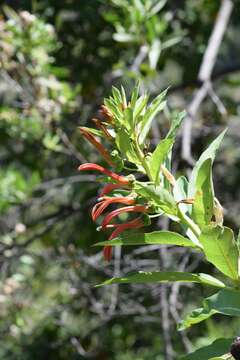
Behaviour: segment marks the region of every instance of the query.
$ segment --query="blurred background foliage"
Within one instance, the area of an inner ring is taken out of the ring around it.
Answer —
[[[124,85],[130,92],[137,79],[152,97],[170,85],[168,107],[170,111],[186,109],[198,85],[197,74],[219,7],[219,1],[195,0],[178,1],[156,0],[110,0],[66,1],[46,0],[18,1],[11,0],[2,2],[0,20],[0,206],[0,261],[1,271],[0,294],[0,358],[8,360],[77,359],[112,359],[116,360],[177,359],[179,355],[228,333],[228,337],[239,335],[239,323],[236,319],[229,324],[219,316],[184,334],[176,332],[176,323],[181,315],[200,303],[201,296],[209,294],[199,286],[190,287],[185,285],[178,288],[171,286],[126,286],[95,289],[93,285],[119,271],[186,268],[190,271],[211,271],[211,267],[190,251],[175,249],[134,249],[123,256],[116,250],[116,260],[106,265],[99,250],[90,246],[97,241],[104,240],[104,236],[97,232],[88,213],[96,198],[99,186],[95,181],[95,175],[79,175],[75,168],[84,161],[102,162],[94,150],[80,138],[78,126],[91,125],[91,117],[96,116],[104,96],[109,95],[112,85]],[[240,85],[239,2],[235,1],[235,7],[222,44],[213,73],[213,86],[228,112],[222,114],[209,96],[202,105],[192,132],[193,155],[195,160],[209,141],[227,126],[228,132],[214,167],[214,177],[217,187],[217,195],[225,209],[226,223],[237,231],[240,225],[240,190],[238,186],[240,178],[240,132],[239,113]],[[156,120],[150,141],[157,143],[169,124],[169,111]],[[191,164],[181,158],[181,135],[174,149],[174,171],[180,173],[189,169]]]

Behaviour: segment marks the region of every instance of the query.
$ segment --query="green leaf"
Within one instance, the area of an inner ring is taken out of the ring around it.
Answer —
[[[125,91],[123,86],[121,86],[121,95],[122,101],[121,106],[122,104],[125,109],[127,106],[127,100]]]
[[[135,108],[136,102],[138,98],[139,94],[139,86],[140,88],[139,82],[134,88],[132,92],[131,99],[130,103],[133,110]]]
[[[141,145],[143,143],[150,129],[152,121],[157,114],[163,110],[167,102],[163,100],[165,99],[168,89],[166,89],[155,98],[149,106],[143,117],[142,124],[142,128],[139,139]]]
[[[240,252],[240,230],[238,231],[238,235],[236,241],[236,243],[238,248],[239,254]]]
[[[161,166],[172,147],[174,140],[173,138],[167,138],[169,139],[164,139],[158,144],[151,157],[149,163],[150,169],[152,176],[158,184],[160,171],[160,166]]]
[[[114,33],[113,35],[113,39],[118,42],[131,42],[135,40],[135,37],[133,35],[122,32],[123,33]]]
[[[121,104],[122,102],[122,97],[120,92],[119,89],[115,88],[117,87],[112,86],[112,94],[114,99],[117,104]]]
[[[203,247],[207,260],[213,264],[216,268],[226,275],[235,280],[239,279],[238,278],[238,257],[239,255],[237,246],[235,241],[233,232],[230,228],[218,226],[215,227],[211,226],[207,226],[202,232],[200,236],[199,240]]]
[[[196,274],[185,272],[150,272],[140,271],[136,273],[131,273],[123,277],[117,278],[111,278],[96,286],[110,285],[116,283],[126,283],[130,284],[135,283],[133,284],[140,283],[157,283],[180,282],[189,282],[198,283],[202,284],[217,287],[221,287],[225,285],[210,275],[200,273]]]
[[[159,39],[155,38],[153,41],[149,50],[148,53],[150,68],[152,69],[156,69],[157,64],[159,59],[159,57],[161,53],[161,41]]]
[[[103,132],[94,128],[87,127],[86,130],[87,128],[87,132],[88,131],[94,135],[101,137],[104,137]]]
[[[136,183],[135,188],[136,193],[146,198],[150,203],[159,208],[164,212],[168,214],[177,216],[178,210],[176,203],[174,200],[173,196],[165,189],[161,186],[159,186],[155,187],[154,185],[150,185],[145,183]]]
[[[120,123],[121,125],[123,116],[120,110],[116,105],[112,99],[104,99],[104,105],[108,107],[110,109],[118,123],[119,125]]]
[[[216,340],[211,344],[203,347],[191,353],[180,358],[180,360],[213,360],[213,357],[217,358],[224,359],[224,357],[220,357],[224,354],[228,353],[228,352],[233,341],[233,338],[220,338]]]
[[[129,135],[125,128],[123,127],[121,127],[121,128],[117,130],[116,137],[116,143],[124,159],[126,157],[130,162],[139,164],[139,161],[136,155],[135,154],[132,144],[130,140]]]
[[[180,202],[182,200],[186,199],[187,197],[188,181],[184,176],[180,176],[176,181],[176,182],[173,188],[173,193],[174,199],[176,202]],[[180,203],[178,206],[184,214],[188,212],[189,208],[189,205],[182,203]]]
[[[134,131],[134,127],[133,114],[133,110],[130,108],[126,108],[124,111],[124,120],[125,120],[124,124],[127,129]],[[131,137],[131,132],[130,135]]]
[[[158,0],[152,7],[148,12],[147,15],[148,17],[153,16],[159,12],[165,5],[167,1],[168,0]]]
[[[142,234],[143,233],[135,234],[130,234],[127,236],[122,236],[114,239],[110,241],[106,241],[95,244],[96,245],[132,245],[147,245],[151,244],[168,245],[182,246],[191,247],[196,247],[196,245],[190,240],[177,233],[169,231],[154,231],[154,232]]]
[[[215,294],[207,298],[203,302],[203,307],[198,309],[193,310],[186,318],[179,323],[179,330],[184,330],[193,325],[203,321],[207,319],[215,314],[221,314],[231,316],[240,316],[240,293],[238,290],[228,289],[226,288],[221,290]]]
[[[144,110],[148,101],[148,98],[149,96],[145,94],[141,96],[137,99],[134,109],[134,117],[135,121],[139,120],[137,119],[141,114]]]
[[[212,159],[206,159],[199,168],[196,180],[195,189],[194,199],[194,203],[192,209],[192,217],[195,222],[201,227],[199,228],[209,225],[213,215],[214,201],[213,187],[212,178]]]
[[[166,137],[169,138],[175,138],[178,130],[181,125],[181,124],[183,120],[186,115],[186,111],[183,111],[174,115],[171,125],[171,126]]]
[[[210,145],[203,153],[195,165],[190,178],[188,196],[190,198],[194,196],[195,190],[195,185],[198,172],[204,161],[208,159],[212,159],[212,163],[214,161],[216,153],[218,149],[225,134],[227,129],[225,129]]]
[[[177,327],[179,331],[185,330],[186,329],[200,322],[204,321],[213,315],[217,313],[214,309],[210,310],[202,308],[197,308],[199,309],[194,309],[187,317],[179,322]]]
[[[203,304],[205,309],[209,309],[209,311],[214,310],[219,313],[230,316],[240,316],[240,292],[239,290],[227,289],[227,288],[219,291],[219,292],[204,300]]]

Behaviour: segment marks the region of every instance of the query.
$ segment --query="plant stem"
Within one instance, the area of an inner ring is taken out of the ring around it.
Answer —
[[[197,238],[198,238],[201,232],[198,226],[194,223],[192,219],[187,216],[187,215],[183,213],[181,209],[178,206],[178,214],[180,218],[181,221],[182,219],[182,223],[183,223],[189,227]]]
[[[147,176],[148,176],[149,180],[155,183],[152,177],[148,164],[144,155],[139,145],[138,140],[136,136],[134,136],[134,143],[136,151],[138,158],[142,165],[145,171]]]

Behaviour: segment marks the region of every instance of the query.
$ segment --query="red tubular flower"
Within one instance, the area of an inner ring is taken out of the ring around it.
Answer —
[[[112,219],[122,213],[129,212],[135,212],[146,213],[148,209],[148,207],[144,205],[134,205],[132,206],[128,206],[117,209],[109,213],[103,220],[102,225],[102,229],[103,229],[110,223]]]
[[[113,163],[110,156],[108,152],[104,147],[93,135],[87,128],[83,127],[81,127],[80,130],[81,134],[93,145],[95,146],[95,147],[101,154],[108,163],[109,165],[113,166]]]
[[[104,133],[106,138],[111,141],[113,140],[113,138],[109,132],[106,127],[99,119],[95,118],[92,119],[92,120],[96,125],[99,129],[100,130]]]
[[[114,224],[114,228],[115,226],[116,228],[112,233],[108,239],[109,240],[111,240],[115,238],[123,232],[124,230],[132,228],[136,228],[134,229],[140,228],[144,226],[144,223],[141,217],[139,217],[135,219],[126,223],[120,224]]]
[[[142,221],[141,217],[139,217],[127,223],[121,224],[114,224],[113,226],[117,228],[113,231],[108,240],[111,240],[115,238],[123,232],[124,230],[132,228],[136,228],[134,229],[140,228],[144,226],[144,222]],[[104,246],[103,252],[105,260],[108,261],[110,261],[112,256],[112,246]]]
[[[105,118],[110,122],[112,122],[113,118],[113,114],[105,105],[101,105],[101,109],[100,111]]]
[[[78,170],[82,171],[83,170],[93,170],[98,171],[105,174],[110,177],[119,184],[122,185],[127,185],[129,184],[129,180],[125,177],[117,174],[99,165],[92,163],[87,163],[80,165],[78,168]]]
[[[112,256],[112,246],[104,246],[103,253],[104,259],[109,262],[111,260]]]
[[[135,201],[132,197],[109,197],[111,198],[106,197],[106,198],[94,206],[91,213],[93,221],[97,221],[96,220],[109,205],[115,203],[119,203],[128,205],[132,205],[136,202]]]

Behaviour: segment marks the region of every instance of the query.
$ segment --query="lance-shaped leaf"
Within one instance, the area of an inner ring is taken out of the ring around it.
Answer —
[[[114,121],[119,125],[122,123],[123,115],[119,108],[117,106],[112,98],[108,98],[110,99],[104,99],[104,105],[113,113],[114,117]]]
[[[198,283],[215,287],[221,287],[226,286],[222,282],[211,276],[203,273],[196,274],[185,272],[172,272],[168,271],[164,272],[151,272],[139,271],[139,272],[126,275],[127,276],[117,278],[115,277],[105,281],[101,284],[97,285],[98,286],[110,285],[116,283],[125,283],[129,284],[144,283],[158,283],[179,282],[189,282]]]
[[[206,159],[199,168],[198,173],[196,179],[195,188],[194,201],[192,209],[192,217],[195,222],[200,226],[200,228],[205,226],[209,224],[213,215],[214,202],[214,198],[212,178],[212,159]]]
[[[193,197],[195,192],[195,185],[198,172],[204,161],[208,159],[212,159],[212,163],[214,161],[216,153],[226,132],[226,128],[210,145],[203,153],[195,165],[193,170],[191,176],[189,184],[188,197]]]
[[[173,116],[173,120],[172,120],[170,128],[167,134],[166,138],[175,138],[177,134],[177,132],[179,128],[180,127],[183,120],[186,115],[186,113],[187,112],[183,111],[179,113],[178,113]]]
[[[161,53],[161,41],[157,38],[155,38],[152,43],[148,52],[148,55],[150,67],[152,69],[156,69],[157,64],[159,59],[159,57]]]
[[[123,102],[121,93],[118,88],[117,88],[113,86],[112,87],[112,94],[114,99],[116,103],[117,104],[121,104]]]
[[[170,192],[160,186],[155,187],[154,185],[150,185],[145,183],[136,183],[135,188],[136,193],[144,197],[151,203],[155,206],[160,208],[163,212],[168,213],[166,214],[177,216],[178,209],[177,208],[176,203],[173,197],[170,193]]]
[[[151,127],[151,124],[154,118],[157,114],[163,110],[166,104],[166,101],[164,101],[168,89],[166,89],[166,90],[159,94],[152,102],[149,106],[144,115],[142,121],[141,126],[142,124],[142,129],[139,138],[140,143],[141,145],[144,141]]]
[[[142,234],[142,233],[123,235],[110,241],[106,241],[95,244],[96,245],[126,245],[130,246],[141,245],[154,245],[152,244],[161,245],[170,245],[190,247],[196,247],[196,245],[190,240],[177,233],[169,231],[154,231],[154,232]]]
[[[178,328],[180,330],[184,330],[195,324],[199,323],[218,313],[230,316],[240,316],[240,291],[226,288],[221,290],[215,294],[207,298],[203,302],[203,307],[198,309],[193,310],[186,318],[179,323]]]
[[[145,94],[144,94],[137,99],[135,103],[133,115],[135,120],[137,121],[139,116],[143,114],[141,113],[144,113],[148,100],[149,96]]]
[[[131,95],[131,99],[130,103],[132,108],[134,109],[134,108],[136,104],[137,98],[138,100],[139,90],[140,86],[139,83],[137,83],[133,90]]]
[[[116,143],[124,159],[126,157],[128,161],[132,162],[133,163],[139,164],[139,161],[136,155],[131,142],[129,138],[129,134],[128,133],[124,127],[120,127],[122,128],[119,128],[116,134]]]
[[[92,133],[92,134],[100,137],[104,137],[104,133],[103,135],[102,131],[92,128],[88,127],[84,129],[87,129],[88,132]],[[79,129],[83,128],[85,127],[79,127]]]
[[[124,126],[129,130],[134,131],[134,127],[133,110],[130,108],[126,108],[124,111]]]
[[[228,354],[228,358],[226,353],[228,353],[233,340],[233,338],[219,338],[207,346],[205,346],[191,353],[180,358],[180,360],[207,360],[226,359],[231,359]]]
[[[237,246],[235,241],[233,232],[230,228],[218,226],[215,227],[211,226],[207,226],[202,232],[200,236],[199,240],[203,247],[207,260],[213,264],[216,268],[229,277],[235,280],[239,279],[238,278],[238,257],[239,255]]]
[[[198,308],[196,309],[195,309],[188,315],[185,318],[179,322],[177,327],[179,331],[185,330],[193,325],[197,324],[209,318],[213,315],[217,313],[217,311],[213,309],[209,310],[210,309]]]
[[[150,170],[153,178],[158,184],[159,180],[160,168],[168,154],[171,149],[174,142],[174,138],[168,138],[160,141],[153,153],[149,161],[149,164]]]
[[[187,213],[190,207],[189,205],[182,203],[180,203],[183,200],[187,198],[188,181],[184,176],[180,176],[176,181],[174,186],[173,189],[173,195],[176,202],[179,202],[179,206],[180,210],[184,213]]]

